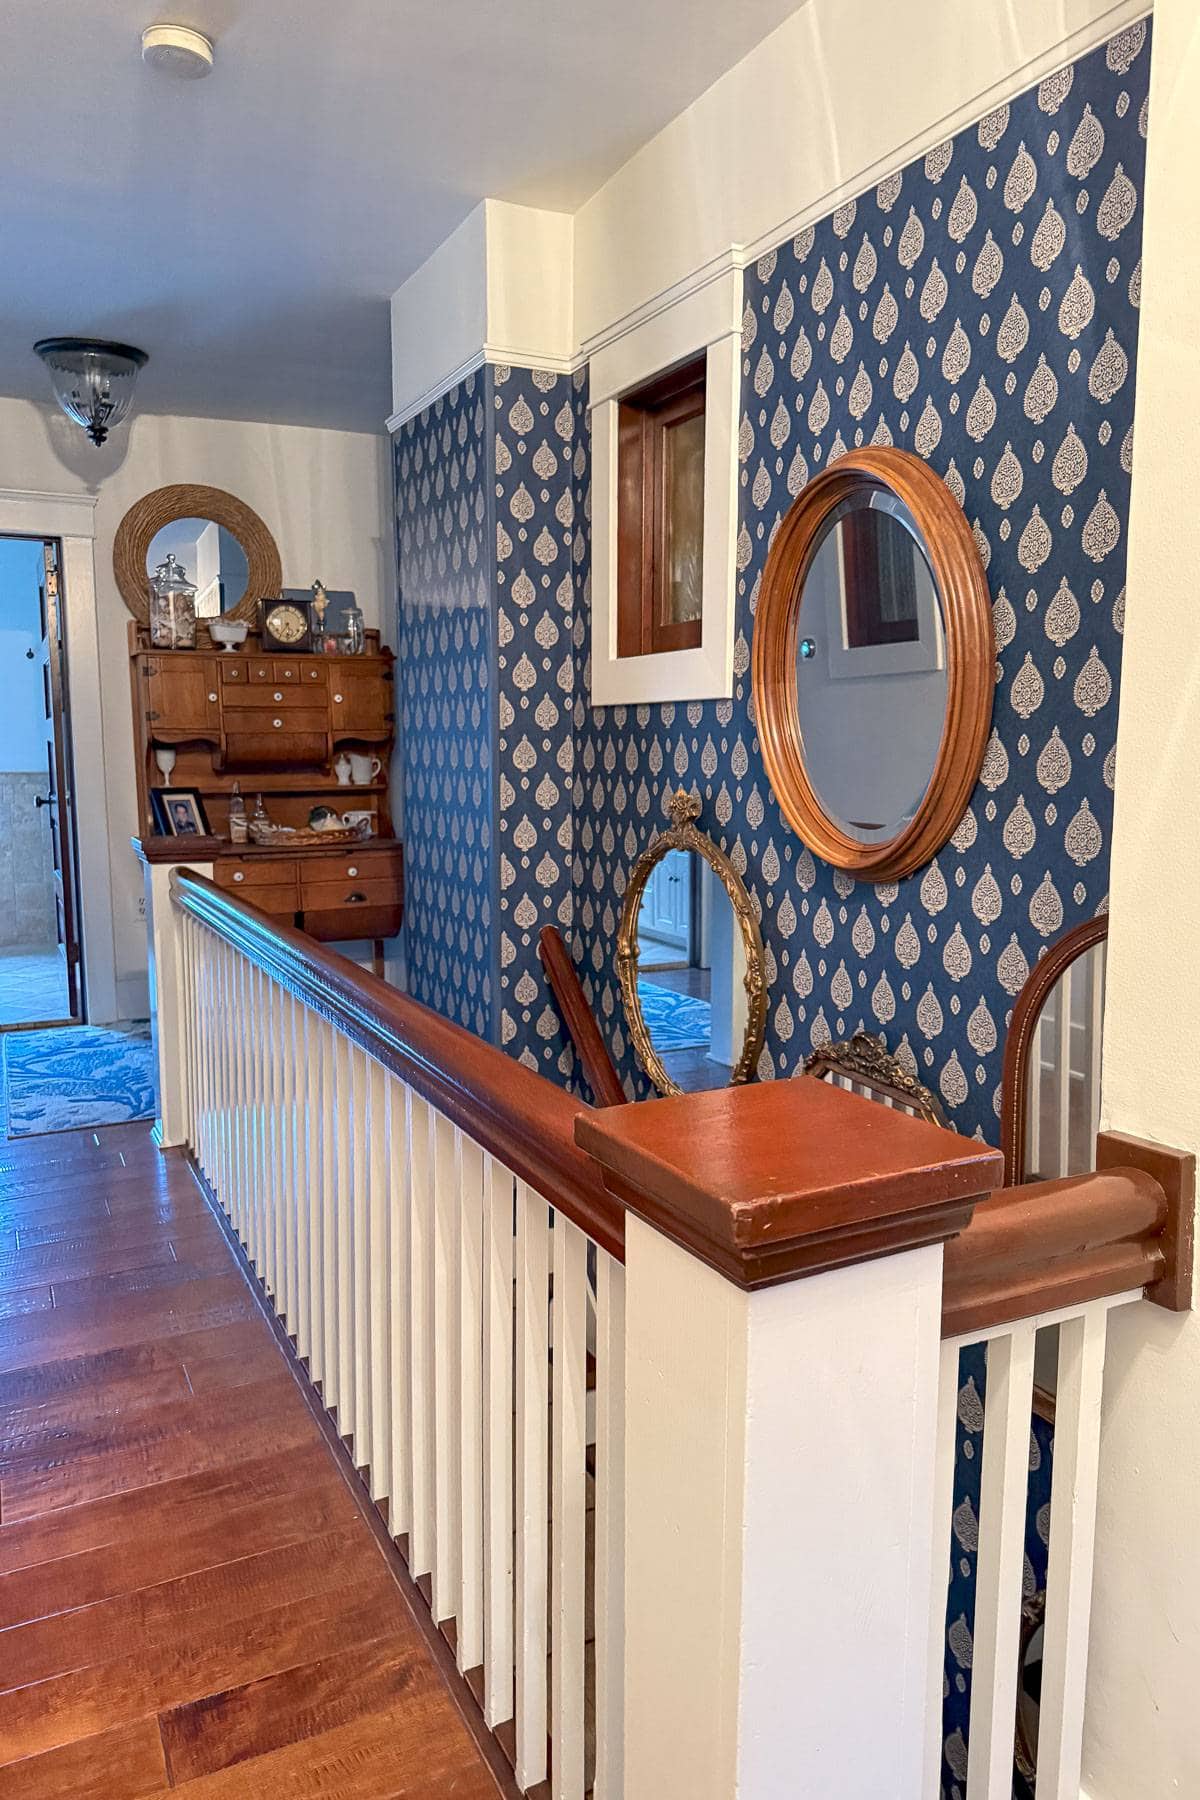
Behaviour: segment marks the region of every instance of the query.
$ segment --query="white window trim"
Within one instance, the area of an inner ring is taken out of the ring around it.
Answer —
[[[591,704],[595,707],[728,698],[732,697],[737,575],[738,487],[737,439],[740,396],[742,269],[733,256],[714,278],[593,353],[590,366],[593,493]],[[618,418],[620,395],[707,351],[705,418],[705,476],[701,646],[628,658],[617,656],[617,566]]]
[[[59,538],[62,550],[63,633],[66,645],[72,740],[72,775],[80,903],[79,931],[82,944],[86,1014],[90,1023],[107,1023],[119,1018],[109,828],[106,788],[94,551],[96,496],[0,489],[0,533]]]

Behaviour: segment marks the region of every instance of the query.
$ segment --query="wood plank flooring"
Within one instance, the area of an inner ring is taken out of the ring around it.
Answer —
[[[181,1158],[160,1156],[143,1124],[0,1144],[0,1800],[123,1800],[177,1793],[184,1800],[494,1800],[499,1791],[212,1215]]]

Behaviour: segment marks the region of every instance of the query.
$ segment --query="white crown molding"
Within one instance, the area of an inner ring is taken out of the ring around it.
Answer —
[[[721,251],[688,275],[650,298],[584,341],[578,359],[580,363],[589,362],[598,351],[606,349],[626,335],[639,329],[655,318],[729,275],[744,268],[748,256],[741,245],[731,245],[728,249]]]
[[[834,211],[838,206],[869,191],[885,177],[923,157],[931,148],[977,123],[990,112],[1030,89],[1050,74],[1098,48],[1118,32],[1151,14],[1146,0],[1115,0],[1103,13],[937,119],[881,157],[825,189],[751,241],[732,244],[587,337],[571,355],[541,353],[527,347],[487,341],[480,350],[396,409],[386,422],[390,434],[436,401],[467,375],[487,363],[571,374],[627,337],[775,249]]]
[[[743,260],[746,265],[775,249],[805,229],[829,216],[837,207],[868,192],[889,175],[910,165],[941,143],[976,124],[997,108],[1014,100],[1053,73],[1093,51],[1123,29],[1153,14],[1146,0],[1117,0],[1104,14],[1058,42],[1055,46],[1024,64],[871,163],[807,202],[803,207],[743,247]]]
[[[485,349],[481,347],[479,351],[474,353],[456,367],[434,380],[430,385],[411,400],[404,403],[387,418],[385,428],[390,435],[445,396],[452,388],[482,367],[486,359]]]
[[[95,535],[94,515],[98,497],[93,494],[0,488],[0,530],[25,535],[69,536],[92,539]]]
[[[390,435],[439,400],[468,376],[486,365],[539,370],[562,374],[574,374],[587,360],[581,356],[568,357],[540,354],[531,350],[490,343],[432,384],[412,401],[406,403],[387,418],[385,428]]]

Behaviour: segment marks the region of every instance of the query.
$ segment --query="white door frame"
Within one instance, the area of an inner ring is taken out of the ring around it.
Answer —
[[[79,932],[82,945],[86,1018],[93,1023],[109,1023],[118,1017],[111,861],[106,789],[94,557],[96,496],[0,489],[0,534],[58,538],[62,547],[60,620],[67,651],[67,687],[71,728],[71,788],[80,903]]]

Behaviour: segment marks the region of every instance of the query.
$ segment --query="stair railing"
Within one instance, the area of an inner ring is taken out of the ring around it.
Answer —
[[[516,1792],[593,1800],[936,1800],[941,1768],[942,1662],[960,1344],[987,1340],[989,1361],[967,1800],[1008,1800],[1011,1790],[1032,1333],[1049,1320],[1064,1327],[1038,1800],[1077,1800],[1104,1316],[1143,1294],[1180,1307],[1190,1299],[1188,1160],[1143,1145],[1109,1144],[1104,1174],[1002,1193],[998,1152],[817,1081],[777,1082],[594,1112],[523,1066],[185,868],[151,873],[163,1142],[186,1146],[344,1439],[454,1655],[482,1722],[506,1750]]]

